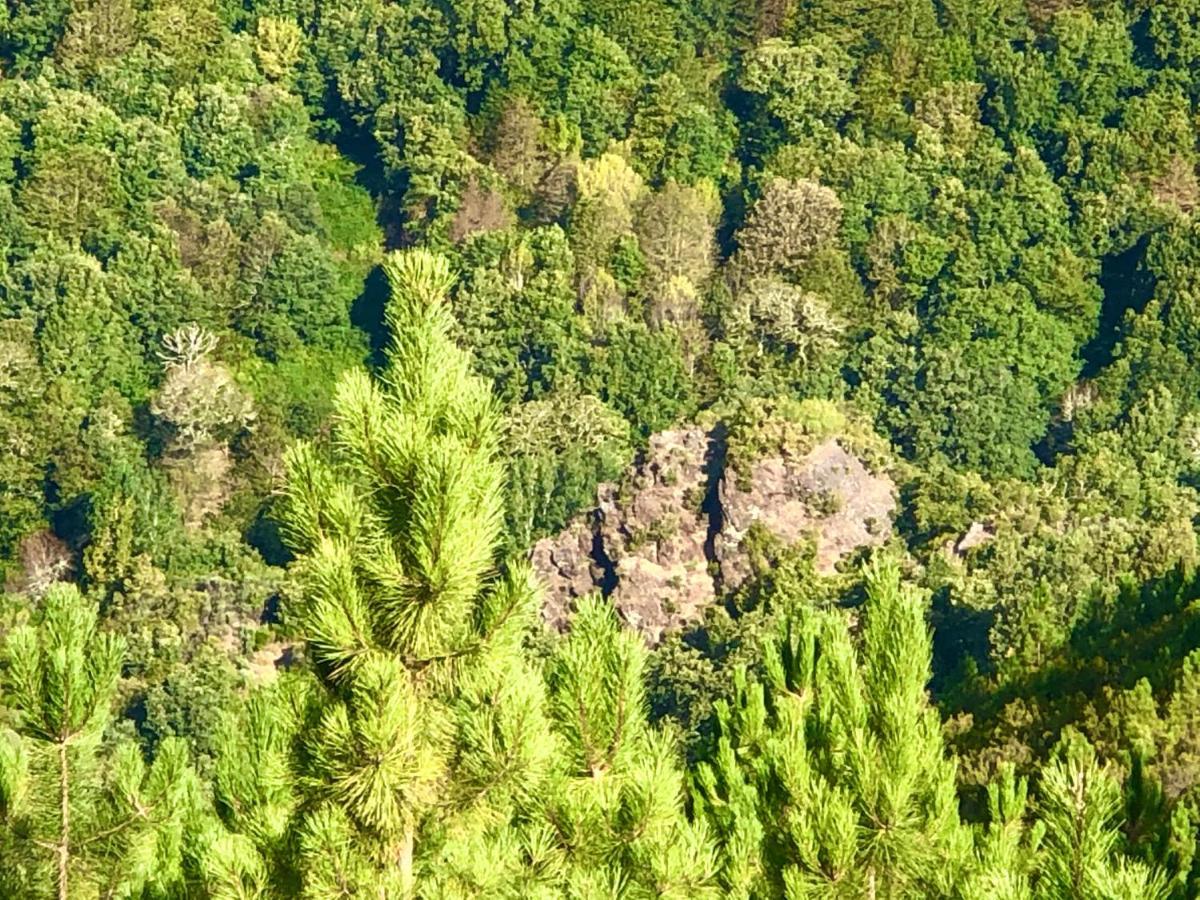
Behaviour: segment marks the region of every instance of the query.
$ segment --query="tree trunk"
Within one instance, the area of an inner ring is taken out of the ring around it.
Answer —
[[[59,742],[60,784],[60,834],[57,846],[58,868],[58,900],[69,900],[69,875],[68,871],[70,848],[69,835],[70,827],[68,749],[66,739]]]
[[[414,829],[412,825],[406,825],[401,841],[398,864],[400,869],[402,896],[406,898],[412,897],[415,891],[413,868],[414,838]]]

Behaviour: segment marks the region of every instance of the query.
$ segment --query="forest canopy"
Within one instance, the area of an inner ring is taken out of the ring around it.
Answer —
[[[136,0],[8,0],[0,5],[0,898],[886,898],[1182,900],[1200,893],[1200,552],[1200,176],[1200,6],[1189,0]]]

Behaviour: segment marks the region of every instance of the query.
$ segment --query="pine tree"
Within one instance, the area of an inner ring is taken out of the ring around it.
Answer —
[[[290,451],[285,532],[297,552],[298,595],[290,608],[325,692],[303,741],[303,778],[311,809],[300,826],[298,839],[305,895],[323,898],[363,890],[389,897],[410,897],[446,846],[484,844],[489,852],[471,854],[478,871],[467,878],[486,885],[521,863],[520,848],[506,831],[518,804],[533,792],[552,750],[540,680],[520,654],[520,643],[535,615],[536,592],[527,566],[496,570],[503,508],[498,412],[488,384],[470,373],[470,360],[450,339],[452,321],[445,301],[452,279],[446,259],[418,250],[391,256],[384,265],[393,294],[386,316],[394,339],[381,383],[362,372],[349,373],[337,385],[333,458],[324,458],[309,444]]]
[[[1027,824],[1028,781],[1016,775],[1014,766],[1010,763],[1001,766],[996,778],[987,787],[988,822],[976,834],[976,859],[958,892],[966,900],[1029,900],[1033,897],[1030,881],[1045,828],[1041,822]]]
[[[612,606],[596,596],[581,601],[569,633],[546,668],[555,728],[560,739],[556,771],[540,810],[565,858],[559,865],[562,876],[557,896],[599,896],[685,898],[713,896],[716,858],[706,826],[688,820],[685,809],[686,783],[678,749],[670,737],[650,727],[645,689],[646,648],[638,635],[621,627]]]
[[[736,675],[736,701],[717,704],[721,735],[714,761],[699,767],[697,802],[723,839],[725,855],[722,879],[730,897],[893,898],[945,896],[965,865],[970,849],[970,835],[958,822],[955,771],[944,750],[939,716],[926,699],[930,651],[923,606],[910,590],[901,587],[895,567],[881,566],[868,571],[866,617],[861,648],[857,652],[841,616],[802,611],[785,621],[778,636],[767,641],[765,682],[751,682],[743,670]]]
[[[1161,900],[1169,894],[1161,872],[1126,856],[1121,823],[1121,783],[1079,735],[1068,736],[1041,774],[1037,801],[1030,803],[1029,783],[1007,764],[987,788],[987,822],[977,829],[959,819],[955,767],[945,749],[939,716],[926,697],[931,648],[922,602],[901,582],[895,566],[877,564],[867,570],[865,620],[857,648],[844,615],[799,609],[781,621],[778,636],[766,639],[763,680],[751,680],[744,669],[736,672],[734,702],[717,702],[720,737],[713,758],[699,766],[694,791],[697,810],[714,825],[722,845],[721,884],[734,898],[961,898],[965,900]]]
[[[136,744],[127,740],[111,744],[104,740],[123,660],[123,640],[98,628],[97,611],[73,586],[59,584],[50,589],[35,622],[11,631],[3,649],[3,703],[10,708],[12,728],[0,730],[0,896],[30,898],[177,896],[182,891],[184,835],[197,818],[196,782],[182,741],[169,738],[160,743],[154,762],[148,766]]]
[[[536,623],[538,592],[526,565],[499,565],[502,476],[497,415],[489,389],[469,372],[469,359],[449,340],[450,322],[443,300],[451,279],[444,259],[420,252],[394,255],[386,266],[394,294],[388,317],[395,338],[382,384],[352,373],[338,386],[332,456],[303,444],[290,453],[286,527],[299,556],[294,569],[297,587],[288,611],[306,641],[312,676],[296,673],[257,695],[226,723],[214,791],[223,826],[204,833],[198,851],[210,890],[222,899],[294,895],[325,898],[363,893],[383,897],[704,897],[711,893],[716,857],[704,826],[688,821],[684,772],[676,743],[649,727],[644,681],[647,650],[636,636],[622,630],[610,605],[598,599],[582,602],[570,635],[558,643],[543,668],[522,644]]]
[[[1119,827],[1123,810],[1121,784],[1106,765],[1100,764],[1091,745],[1077,733],[1070,732],[1062,738],[1053,759],[1042,773],[1038,811],[1045,828],[1044,851],[1039,862],[1034,895],[1039,900],[1099,898],[1111,900],[1165,900],[1169,891],[1160,873],[1139,862],[1131,861],[1117,853],[1124,839]]]
[[[295,836],[302,796],[295,760],[299,736],[314,710],[312,680],[302,673],[251,693],[244,705],[223,717],[217,743],[223,750],[216,761],[213,791],[217,816],[197,838],[193,852],[198,859],[208,893],[217,900],[248,900],[296,893],[299,878]]]

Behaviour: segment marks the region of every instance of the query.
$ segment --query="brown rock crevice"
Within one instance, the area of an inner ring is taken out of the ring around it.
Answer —
[[[718,423],[708,435],[708,450],[704,471],[705,480],[704,493],[701,509],[707,520],[707,533],[703,550],[707,565],[713,580],[715,594],[720,595],[724,588],[723,580],[717,548],[725,522],[725,516],[721,501],[721,486],[725,478],[728,455],[728,428],[722,423]]]

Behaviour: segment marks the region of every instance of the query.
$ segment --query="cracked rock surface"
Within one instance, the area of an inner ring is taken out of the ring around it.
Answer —
[[[785,454],[755,460],[746,472],[726,471],[723,433],[692,428],[653,435],[645,452],[619,484],[601,484],[596,508],[573,521],[561,534],[538,541],[530,557],[547,590],[543,616],[553,628],[566,629],[575,599],[598,590],[610,599],[626,624],[640,632],[650,644],[658,643],[666,632],[697,623],[722,590],[739,587],[750,574],[748,557],[741,545],[753,525],[759,524],[786,546],[809,538],[815,543],[817,571],[830,573],[839,561],[860,547],[882,544],[890,534],[895,502],[894,484],[884,475],[873,473],[835,438],[826,439],[798,457]]]
[[[835,438],[819,444],[802,458],[773,457],[754,462],[747,479],[731,471],[722,479],[719,495],[724,524],[714,543],[725,587],[738,588],[750,574],[747,556],[741,550],[741,543],[752,525],[758,523],[787,546],[810,536],[815,542],[817,571],[825,575],[833,572],[837,563],[858,548],[881,544],[891,532],[891,518],[895,505],[894,488],[890,480],[870,473],[861,460],[847,451]]]

